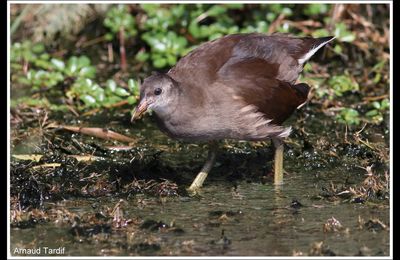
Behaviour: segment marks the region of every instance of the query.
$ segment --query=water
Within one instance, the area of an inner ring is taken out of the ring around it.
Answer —
[[[323,241],[335,255],[356,255],[364,247],[369,248],[372,255],[389,255],[389,231],[371,231],[359,225],[359,216],[366,220],[377,218],[388,224],[389,220],[388,208],[382,210],[382,206],[370,206],[361,204],[341,203],[315,199],[321,184],[302,176],[287,177],[283,189],[276,189],[273,185],[267,184],[240,182],[235,190],[223,183],[208,183],[204,188],[201,198],[172,198],[163,203],[154,198],[149,197],[145,207],[137,207],[137,198],[128,199],[124,209],[124,218],[161,221],[169,225],[172,221],[175,227],[182,229],[183,233],[165,232],[161,229],[153,231],[144,229],[134,230],[138,233],[128,240],[130,232],[123,228],[114,230],[106,240],[91,239],[80,242],[68,232],[69,227],[46,224],[40,224],[31,229],[13,229],[11,233],[11,249],[20,246],[41,247],[45,246],[57,248],[61,245],[65,247],[65,255],[77,256],[82,255],[92,256],[105,255],[195,255],[268,256],[272,255],[291,256],[297,251],[307,255],[313,243]],[[97,212],[90,206],[96,201],[111,208],[117,203],[119,198],[101,198],[101,201],[93,200],[64,201],[62,206],[78,215]],[[152,237],[161,248],[154,250],[142,250],[132,249],[132,246],[140,243]],[[331,216],[341,222],[342,229],[335,232],[323,232],[323,226]],[[297,209],[290,206],[294,198],[304,206]]]
[[[44,251],[44,247],[55,249],[60,248],[62,253],[52,255],[75,256],[127,256],[131,255],[212,256],[260,256],[329,255],[349,256],[360,255],[389,255],[390,246],[389,203],[387,199],[368,201],[364,203],[353,203],[349,200],[324,196],[324,190],[338,186],[357,187],[365,178],[365,170],[354,166],[361,165],[365,158],[327,157],[320,152],[299,152],[296,143],[289,143],[284,166],[287,172],[282,187],[275,187],[270,179],[260,178],[264,173],[269,171],[273,154],[268,145],[255,148],[244,142],[224,142],[215,166],[198,197],[189,197],[182,193],[178,196],[162,198],[145,194],[128,195],[121,193],[90,197],[71,197],[53,202],[45,201],[43,211],[49,215],[48,220],[27,228],[11,228],[11,254],[16,255],[27,255],[16,253],[16,248],[42,249],[39,255],[48,256]],[[202,144],[182,144],[169,139],[159,132],[152,123],[145,120],[131,129],[129,134],[137,138],[137,147],[155,147],[163,152],[157,160],[171,167],[173,173],[162,177],[177,181],[182,188],[187,186],[200,168],[206,156],[206,150]],[[98,216],[114,216],[110,213],[122,198],[121,217],[126,225],[116,226],[113,218],[104,220]],[[324,225],[333,218],[340,222],[340,228],[329,232]],[[366,222],[379,219],[386,227],[369,228]],[[92,233],[88,235],[74,233],[74,227],[84,227]],[[107,224],[109,228],[94,232],[101,224]],[[101,168],[97,172],[107,174],[107,169]],[[122,156],[115,155],[114,160],[122,160]]]

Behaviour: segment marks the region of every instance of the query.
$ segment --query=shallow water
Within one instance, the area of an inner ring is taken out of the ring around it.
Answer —
[[[389,255],[389,232],[384,230],[375,232],[364,227],[360,229],[358,221],[359,216],[366,220],[378,218],[385,223],[389,222],[388,208],[381,205],[375,206],[360,204],[340,203],[317,199],[322,183],[315,179],[297,175],[286,179],[282,189],[277,189],[270,184],[239,182],[235,192],[228,186],[223,183],[209,183],[204,187],[201,199],[184,197],[167,199],[163,204],[153,198],[147,198],[149,202],[146,206],[138,208],[135,198],[127,199],[123,217],[160,221],[168,224],[172,222],[183,231],[182,233],[142,230],[145,234],[128,240],[124,231],[113,231],[109,239],[102,242],[79,242],[69,233],[69,229],[52,224],[40,224],[32,229],[13,229],[11,235],[11,249],[20,246],[42,247],[65,247],[65,255],[171,255],[230,255],[257,256],[280,255],[289,256],[296,252],[308,254],[313,243],[323,241],[335,255],[357,255],[362,247],[368,247],[370,255]],[[78,214],[95,211],[91,205],[96,202],[112,208],[120,198],[110,198],[64,201],[62,207]],[[146,235],[155,236],[160,249],[126,250],[122,244],[139,244]],[[330,217],[336,218],[344,226],[341,230],[327,233],[323,231],[323,226]],[[304,206],[297,209],[290,206],[294,198]],[[221,239],[223,233],[226,239]]]
[[[368,228],[364,223],[377,218],[389,227],[389,209],[388,200],[362,203],[353,203],[343,200],[333,200],[321,196],[323,189],[332,185],[355,185],[365,180],[365,171],[350,164],[351,158],[331,161],[315,153],[305,153],[301,156],[296,155],[296,146],[288,144],[289,148],[285,155],[285,168],[287,172],[282,186],[276,187],[267,179],[239,177],[242,171],[249,176],[255,171],[263,172],[271,169],[262,164],[272,159],[272,151],[270,146],[250,150],[247,142],[238,142],[233,144],[225,143],[214,168],[198,197],[179,196],[162,198],[140,194],[130,196],[110,194],[93,198],[69,198],[53,203],[45,202],[44,209],[64,209],[81,217],[90,214],[97,214],[106,208],[111,209],[123,198],[123,218],[134,220],[123,227],[117,227],[89,236],[74,235],[71,229],[75,224],[67,221],[39,223],[33,227],[11,229],[11,254],[16,255],[25,255],[16,253],[16,248],[41,248],[40,255],[49,255],[44,252],[44,247],[53,248],[64,248],[62,253],[53,255],[75,256],[180,255],[203,256],[281,256],[304,255],[389,255],[390,243],[389,228]],[[163,152],[159,159],[172,167],[177,173],[169,178],[180,180],[180,185],[187,186],[205,159],[205,150],[202,145],[182,144],[167,138],[150,122],[145,120],[134,127],[129,134],[138,138],[137,146],[146,147],[155,146]],[[334,231],[324,230],[324,224],[333,217],[340,222],[341,227]],[[139,219],[140,223],[131,224]],[[145,223],[151,223],[145,228]]]

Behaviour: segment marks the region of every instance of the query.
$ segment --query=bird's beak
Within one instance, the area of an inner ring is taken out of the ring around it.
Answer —
[[[131,118],[131,122],[132,122],[137,119],[140,118],[141,115],[146,112],[149,104],[148,103],[146,99],[142,99],[139,104],[134,108],[132,117]]]

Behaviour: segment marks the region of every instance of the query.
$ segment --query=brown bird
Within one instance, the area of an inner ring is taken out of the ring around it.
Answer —
[[[233,34],[202,44],[185,56],[172,68],[165,74],[157,73],[145,79],[140,88],[140,101],[133,114],[132,120],[141,116],[146,110],[151,109],[155,113],[160,129],[172,138],[188,141],[210,141],[210,148],[207,161],[189,188],[189,192],[197,192],[203,184],[215,161],[216,155],[216,140],[231,139],[253,141],[272,139],[275,147],[274,179],[276,184],[281,184],[283,180],[283,139],[290,134],[292,128],[282,126],[283,122],[299,107],[307,101],[309,86],[304,83],[295,84],[303,68],[304,64],[322,47],[335,37],[313,38],[309,37],[297,38],[279,34],[267,35],[255,33],[249,34]]]

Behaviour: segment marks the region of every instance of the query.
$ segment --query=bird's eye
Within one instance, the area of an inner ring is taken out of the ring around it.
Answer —
[[[160,95],[162,93],[162,89],[161,88],[157,88],[154,90],[154,94],[156,95]]]

